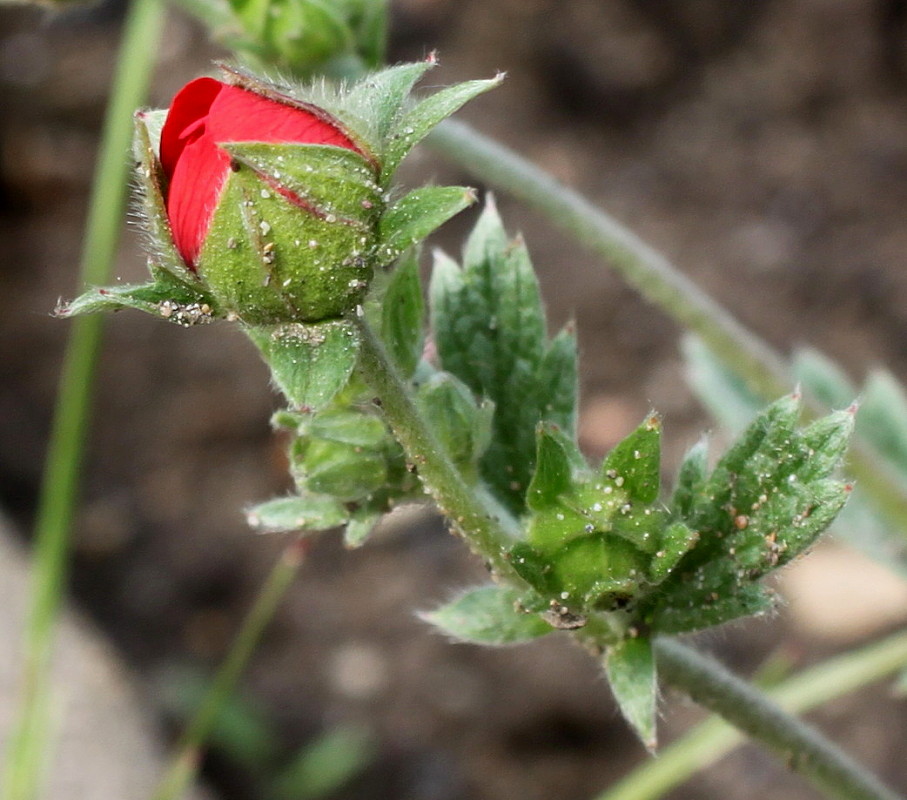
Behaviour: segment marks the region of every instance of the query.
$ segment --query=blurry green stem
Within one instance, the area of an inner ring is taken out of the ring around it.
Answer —
[[[883,640],[833,658],[800,673],[765,691],[765,695],[789,713],[802,713],[883,678],[907,666],[907,632],[901,632]],[[713,763],[741,743],[745,737],[719,718],[713,717],[660,751],[656,759],[649,759],[619,782],[600,795],[596,800],[655,800],[689,778],[696,772]]]
[[[601,257],[644,296],[700,338],[717,357],[744,379],[751,391],[769,402],[790,391],[792,379],[784,359],[767,344],[739,323],[731,314],[684,275],[660,253],[580,194],[568,188],[510,149],[456,120],[445,120],[426,140],[440,154],[454,161],[483,183],[505,191],[542,213]],[[863,442],[851,450],[848,468],[860,486],[903,536],[907,536],[907,489],[883,468],[878,457]]]
[[[302,563],[307,542],[303,540],[296,540],[286,547],[265,581],[232,644],[199,708],[190,721],[177,747],[170,766],[153,795],[154,800],[177,800],[196,775],[201,749],[227,700],[234,690],[241,674],[257,646],[266,627],[273,617],[279,603],[290,586]]]
[[[21,715],[9,747],[2,799],[21,800],[35,796],[42,734],[49,690],[48,665],[52,648],[54,626],[63,591],[70,530],[75,507],[89,417],[96,360],[101,337],[101,316],[74,319],[66,351],[38,508],[35,535],[34,570],[26,635]],[[133,112],[145,99],[164,18],[164,7],[158,0],[133,0],[126,19],[97,162],[81,260],[81,283],[98,285],[108,281],[124,218]]]
[[[805,723],[787,713],[767,696],[750,684],[736,677],[715,661],[673,640],[661,639],[655,642],[659,674],[665,683],[681,691],[702,706],[716,713],[755,740],[763,743],[782,757],[791,770],[807,778],[828,797],[844,800],[904,800],[831,742]],[[823,700],[819,686],[810,686],[801,678],[777,700],[790,699],[792,692],[814,693]],[[822,676],[828,691],[828,681],[841,676],[833,666],[829,675]],[[899,652],[905,643],[899,641],[891,648]],[[844,667],[844,676],[851,667]]]

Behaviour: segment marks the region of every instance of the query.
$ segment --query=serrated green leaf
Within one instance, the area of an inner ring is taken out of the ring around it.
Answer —
[[[411,377],[422,356],[424,346],[425,308],[419,272],[417,250],[413,249],[397,265],[392,274],[381,304],[382,313],[381,324],[382,338],[389,355],[404,377]]]
[[[474,190],[465,187],[451,186],[429,186],[413,190],[395,202],[380,219],[379,232],[378,265],[382,266],[390,263],[407,249],[419,243],[431,233],[458,213],[476,202]]]
[[[576,338],[571,326],[558,333],[552,341],[541,362],[538,373],[538,385],[548,387],[542,412],[545,419],[556,424],[569,436],[574,436],[576,431],[578,392],[578,363]]]
[[[845,455],[854,428],[856,407],[853,406],[845,410],[832,413],[813,422],[800,432],[801,447],[805,449],[804,465],[797,469],[796,473],[800,482],[807,482],[829,476],[841,463]]]
[[[493,441],[481,463],[482,475],[498,499],[516,514],[524,509],[524,496],[534,470],[536,444],[534,430],[538,422],[550,419],[549,409],[569,425],[572,421],[565,412],[563,381],[553,387],[547,381],[551,374],[550,363],[546,363],[546,326],[537,282],[523,242],[509,242],[493,203],[488,203],[466,245],[463,270],[443,254],[437,254],[430,287],[432,328],[442,368],[463,380],[477,396],[489,398],[495,405]]]
[[[659,492],[660,468],[660,445],[661,425],[659,417],[651,413],[642,424],[614,448],[603,461],[600,473],[602,481],[623,489],[630,500],[649,505],[657,500]]]
[[[452,601],[433,611],[420,614],[421,618],[458,640],[477,644],[502,645],[524,642],[552,632],[553,628],[536,615],[519,609],[519,593],[510,587],[492,586],[482,586],[468,590]]]
[[[424,99],[402,116],[394,127],[389,139],[382,174],[387,181],[408,152],[419,142],[441,121],[454,113],[467,102],[477,96],[498,86],[503,81],[503,74],[493,79],[470,81],[445,88]]]
[[[857,392],[843,371],[835,363],[818,351],[810,348],[802,348],[794,353],[792,361],[792,372],[794,377],[807,393],[827,408],[842,408],[852,402]]]
[[[294,407],[314,411],[326,408],[333,398],[346,384],[357,361],[359,345],[358,337],[352,325],[342,320],[331,320],[326,322],[265,327],[247,327],[246,332],[259,348],[271,369],[273,381]]]
[[[653,753],[657,745],[656,722],[657,684],[655,659],[649,638],[641,637],[633,639],[626,639],[608,649],[605,661],[605,669],[612,691],[624,717],[648,750]]]
[[[246,512],[248,522],[250,526],[262,532],[321,531],[339,526],[347,522],[349,516],[343,505],[333,497],[310,495],[304,495],[272,499],[253,507]]]

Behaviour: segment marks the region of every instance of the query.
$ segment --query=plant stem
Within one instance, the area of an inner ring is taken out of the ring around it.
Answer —
[[[802,713],[890,675],[907,665],[907,632],[902,632],[857,650],[830,659],[789,678],[765,691],[765,695],[789,713]],[[743,735],[718,717],[712,717],[668,746],[659,751],[657,759],[650,759],[599,796],[595,800],[654,800],[691,777],[696,772],[712,764],[744,741]]]
[[[408,388],[389,359],[381,343],[363,317],[352,315],[351,319],[357,327],[361,338],[360,370],[380,401],[383,413],[409,459],[416,467],[426,490],[432,497],[439,509],[453,524],[455,529],[475,553],[482,557],[493,571],[516,585],[524,585],[507,560],[508,544],[517,530],[515,522],[499,508],[492,510],[480,501],[478,492],[469,486],[439,443],[410,396]]]
[[[225,659],[219,667],[214,679],[202,702],[190,721],[176,749],[170,765],[153,796],[153,800],[173,800],[180,797],[195,775],[200,761],[200,750],[207,739],[227,698],[232,694],[241,674],[257,646],[266,627],[273,617],[277,607],[295,577],[304,558],[307,540],[296,540],[287,546],[270,572],[242,624]]]
[[[618,221],[511,150],[457,120],[445,120],[426,140],[434,149],[486,184],[507,192],[541,213],[603,258],[640,293],[702,339],[712,352],[746,381],[749,389],[769,402],[789,391],[792,381],[786,361],[766,343],[739,323],[730,313],[680,272],[672,263]],[[903,536],[907,536],[907,488],[893,473],[880,467],[884,461],[863,441],[851,450],[848,467],[861,488]]]
[[[101,340],[102,318],[93,316],[73,319],[63,366],[35,525],[34,566],[26,635],[20,715],[9,745],[2,797],[6,800],[25,800],[36,795],[49,694],[49,664],[57,614],[64,588],[69,536],[77,498],[89,418],[97,355]],[[126,17],[95,171],[81,259],[80,275],[82,284],[102,284],[108,281],[122,227],[126,197],[133,110],[145,100],[166,10],[158,0],[134,0]]]
[[[787,713],[756,688],[735,676],[715,661],[673,640],[661,639],[656,642],[659,675],[665,683],[683,692],[696,702],[714,712],[754,739],[760,741],[783,757],[790,769],[804,776],[829,797],[845,800],[904,800],[900,796],[807,724]],[[776,690],[777,699],[788,701],[800,691],[807,700],[822,701],[830,687],[829,682],[846,676],[855,667],[838,663],[832,665],[824,675],[817,669],[824,685],[810,685],[806,676],[790,681],[786,690]],[[905,642],[899,641],[891,648],[903,661]]]

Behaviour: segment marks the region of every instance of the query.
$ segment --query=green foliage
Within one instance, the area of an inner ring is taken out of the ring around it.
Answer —
[[[656,745],[656,714],[657,692],[656,668],[651,639],[643,637],[626,639],[608,649],[605,665],[606,674],[613,693],[626,720],[650,751],[654,752]]]
[[[538,285],[523,241],[509,241],[493,203],[489,201],[465,248],[462,268],[443,254],[436,255],[430,290],[432,328],[441,366],[465,383],[478,396],[493,402],[495,409],[492,440],[481,462],[481,474],[496,495],[514,513],[522,513],[535,461],[535,427],[541,420],[552,422],[571,436],[575,426],[576,392],[576,356],[574,336],[566,331],[549,343]]]
[[[412,249],[398,263],[392,274],[381,302],[381,335],[388,353],[394,364],[406,379],[412,376],[422,356],[424,343],[425,307],[419,273],[418,250]]]
[[[501,645],[525,642],[551,632],[553,628],[537,615],[526,611],[520,606],[520,593],[506,586],[487,585],[469,589],[453,600],[434,610],[420,614],[421,618],[458,641],[489,645]]]

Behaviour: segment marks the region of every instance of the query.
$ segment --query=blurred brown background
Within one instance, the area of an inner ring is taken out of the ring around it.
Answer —
[[[907,378],[907,3],[897,0],[393,0],[391,59],[405,61],[439,48],[443,65],[429,80],[441,84],[507,70],[507,83],[460,114],[593,198],[668,255],[755,331],[783,351],[808,342],[837,359],[857,380],[878,363]],[[364,549],[346,554],[334,535],[321,539],[248,673],[243,690],[270,715],[289,749],[340,723],[361,723],[373,731],[379,748],[375,763],[336,798],[436,800],[588,799],[645,756],[619,719],[593,662],[557,637],[527,647],[489,651],[446,643],[413,616],[482,576],[482,570],[433,517],[393,522]],[[225,324],[187,331],[129,312],[109,319],[75,546],[72,593],[144,682],[148,701],[159,711],[181,667],[214,668],[281,544],[247,532],[241,509],[288,488],[283,457],[267,423],[276,401],[255,351]],[[123,9],[113,1],[55,16],[30,8],[0,7],[0,505],[25,531],[30,528],[67,324],[49,316],[59,296],[73,296],[87,192]],[[665,415],[668,455],[673,460],[711,424],[684,386],[676,327],[593,258],[505,197],[500,197],[505,224],[526,234],[555,327],[575,316],[582,348],[583,440],[590,454],[600,455],[654,406]],[[904,620],[907,604],[902,585],[832,547],[790,570],[791,612],[713,633],[704,643],[744,671],[778,645],[808,663]],[[907,710],[880,688],[834,703],[814,718],[853,752],[907,791],[903,757]],[[810,798],[819,796],[754,748],[747,748],[672,794],[671,798]],[[174,12],[163,40],[150,105],[165,106],[174,92],[219,55],[196,25]],[[212,753],[205,776],[228,800],[256,798],[256,783],[226,757]],[[470,182],[458,171],[420,150],[401,173],[402,181]],[[122,245],[117,273],[124,281],[140,279],[145,268],[132,227]],[[668,739],[697,713],[668,696],[663,731]],[[453,253],[475,215],[464,214],[435,240]]]

